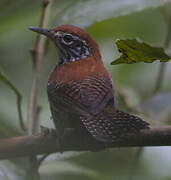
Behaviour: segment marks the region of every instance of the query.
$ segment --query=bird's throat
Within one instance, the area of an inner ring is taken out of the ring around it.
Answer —
[[[60,65],[70,62],[78,61],[83,60],[88,57],[91,56],[91,48],[90,48],[87,46],[82,46],[80,47],[76,47],[72,48],[74,47],[66,48],[60,47],[59,50],[59,56],[60,60],[59,65]]]

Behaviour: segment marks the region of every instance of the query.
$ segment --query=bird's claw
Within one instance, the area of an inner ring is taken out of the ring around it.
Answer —
[[[48,128],[44,126],[40,126],[41,130],[41,132],[44,136],[48,136],[49,135],[55,137],[57,136],[56,130],[51,128]]]
[[[73,128],[65,128],[62,134],[57,132],[56,130],[57,134],[57,142],[56,140],[57,144],[57,145],[59,148],[60,153],[63,153],[64,151],[64,147],[63,149],[64,145],[63,143],[65,138],[67,139],[68,136],[71,136],[69,135],[73,133],[75,129]]]

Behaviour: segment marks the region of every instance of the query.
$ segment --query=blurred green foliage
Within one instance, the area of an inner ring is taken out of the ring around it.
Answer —
[[[67,23],[78,25],[85,27],[95,40],[99,43],[104,62],[113,77],[116,86],[123,88],[128,98],[132,101],[133,105],[137,105],[150,114],[149,120],[156,120],[159,116],[155,111],[156,105],[160,110],[160,117],[164,116],[166,112],[162,105],[166,101],[156,96],[150,97],[155,84],[160,62],[150,64],[138,63],[140,64],[110,66],[111,61],[119,56],[114,41],[119,38],[139,38],[148,43],[155,46],[163,47],[168,29],[168,25],[163,13],[168,6],[160,0],[113,0],[106,0],[105,6],[102,0],[70,0],[60,0],[54,1],[51,13],[50,27],[58,24]],[[20,91],[23,96],[24,103],[22,109],[23,109],[25,118],[30,89],[32,68],[31,65],[31,59],[29,51],[33,46],[35,38],[35,34],[29,31],[28,26],[38,26],[41,9],[41,1],[27,0],[9,1],[11,0],[0,0],[0,64],[10,79]],[[120,148],[101,152],[90,152],[80,153],[76,152],[50,155],[44,162],[40,168],[41,179],[47,179],[74,180],[81,179],[114,180],[124,180],[128,178],[134,163],[136,148],[122,149],[118,149]],[[170,179],[171,175],[170,168],[170,148],[146,148],[139,165],[134,171],[135,180],[163,180]],[[0,133],[1,137],[14,136],[22,133],[18,123],[18,118],[15,95],[0,82]],[[50,115],[46,92],[46,85],[49,73],[57,61],[57,51],[50,42],[48,52],[44,58],[39,91],[39,104],[43,105],[43,110],[41,114],[41,124],[48,127],[53,127],[53,123],[50,119]],[[11,161],[0,161],[0,179],[9,179],[18,180],[27,179],[26,175],[27,165],[27,158],[24,158]],[[167,63],[166,72],[166,76],[160,94],[162,98],[171,88],[171,83],[170,79],[171,73],[171,63]],[[167,94],[167,100],[171,103],[171,95]],[[121,102],[118,102],[119,106],[126,108]],[[168,102],[167,111],[170,112],[170,105]],[[153,103],[149,102],[149,97],[153,99]]]

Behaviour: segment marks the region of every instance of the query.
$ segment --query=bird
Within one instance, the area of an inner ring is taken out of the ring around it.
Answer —
[[[52,116],[57,132],[61,138],[68,130],[76,129],[86,131],[91,137],[99,142],[107,143],[111,143],[124,140],[128,135],[137,134],[144,129],[149,129],[149,124],[138,117],[117,109],[115,104],[114,84],[111,76],[104,65],[98,44],[93,39],[86,31],[79,27],[71,25],[61,25],[50,29],[37,27],[30,27],[29,29],[33,31],[44,35],[53,41],[57,49],[59,57],[56,65],[50,74],[47,85],[47,93]]]

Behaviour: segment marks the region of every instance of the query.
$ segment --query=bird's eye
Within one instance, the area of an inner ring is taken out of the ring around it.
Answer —
[[[73,43],[73,39],[72,35],[68,34],[65,34],[62,39],[64,41],[62,42],[68,45],[71,45]]]

